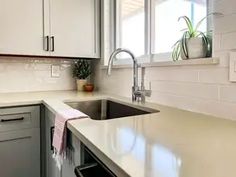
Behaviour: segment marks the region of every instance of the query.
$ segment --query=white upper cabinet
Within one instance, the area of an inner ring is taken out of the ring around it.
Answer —
[[[99,14],[98,11],[99,7],[98,0],[50,0],[50,45],[51,55],[54,56],[78,57],[99,58],[99,22],[98,18]]]
[[[1,23],[0,30],[0,54],[21,55],[48,55],[43,49],[43,7],[42,0],[0,0],[0,25]]]
[[[99,0],[16,0],[0,0],[0,54],[5,55],[22,55],[45,56],[72,57],[79,57],[98,58],[100,57],[99,40],[99,7]]]

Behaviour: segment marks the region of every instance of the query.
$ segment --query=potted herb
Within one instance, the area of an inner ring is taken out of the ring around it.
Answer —
[[[205,33],[201,31],[199,31],[199,28],[204,20],[205,20],[211,15],[223,15],[219,13],[212,13],[210,14],[209,14],[198,22],[196,26],[194,28],[193,22],[186,16],[182,16],[177,20],[181,20],[181,19],[185,20],[185,21],[187,28],[183,30],[183,34],[180,40],[179,40],[175,43],[174,48],[172,53],[172,57],[174,61],[181,59],[179,58],[186,59],[203,58],[212,56],[211,55],[212,48],[212,44],[211,35]]]
[[[73,66],[73,77],[76,78],[77,88],[78,91],[83,91],[83,86],[87,84],[87,79],[91,74],[91,69],[90,64],[88,60],[80,59],[78,60],[76,60]]]

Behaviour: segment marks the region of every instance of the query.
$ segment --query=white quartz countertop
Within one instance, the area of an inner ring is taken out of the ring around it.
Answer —
[[[114,172],[119,176],[146,177],[236,177],[236,122],[205,115],[163,106],[157,104],[145,103],[145,107],[156,109],[161,112],[150,114],[110,120],[99,121],[88,119],[73,120],[68,123],[68,128]],[[54,91],[52,92],[16,93],[0,94],[0,107],[38,104],[42,103],[55,113],[60,110],[70,108],[63,102],[108,98],[116,99],[131,104],[130,99],[97,93],[80,93],[73,91]]]

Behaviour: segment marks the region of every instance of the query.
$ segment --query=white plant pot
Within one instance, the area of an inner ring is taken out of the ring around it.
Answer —
[[[197,38],[191,38],[187,40],[187,44],[188,58],[184,55],[183,50],[181,53],[181,57],[182,59],[190,59],[205,58],[207,55],[207,50],[202,39],[203,38],[199,38],[195,37]]]
[[[79,91],[83,91],[84,89],[84,85],[87,84],[87,80],[83,79],[78,79],[76,80],[77,86],[77,90]]]

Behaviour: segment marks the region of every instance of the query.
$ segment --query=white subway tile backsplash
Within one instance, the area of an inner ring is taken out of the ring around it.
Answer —
[[[236,49],[236,31],[231,33],[226,33],[222,35],[221,44],[221,49],[223,50],[227,50]]]
[[[184,69],[184,68],[180,66],[181,67],[156,67],[148,68],[147,71],[146,76],[149,80],[156,81],[164,80],[165,81],[178,81],[193,82],[197,82],[198,80],[198,70],[192,69]]]
[[[233,86],[221,86],[220,89],[220,100],[228,102],[232,102],[236,103],[236,84]]]
[[[229,67],[229,52],[227,51],[216,51],[213,53],[213,57],[219,57],[220,58],[220,62],[219,67]]]
[[[214,52],[217,51],[219,51],[221,48],[221,34],[215,34],[213,37],[213,44]]]
[[[28,61],[30,59],[22,59],[15,60],[15,58],[11,59],[9,56],[7,60],[1,59],[0,62],[0,92],[4,93],[9,92],[17,92],[36,91],[59,90],[71,90],[75,89],[75,81],[72,77],[71,72],[71,68],[68,64],[67,67],[62,66],[61,72],[61,76],[58,78],[51,78],[51,62],[54,63],[61,64],[61,60],[55,61],[55,59],[44,61],[36,62],[37,60]]]
[[[224,14],[224,15],[228,15],[231,14],[236,13],[236,8],[235,10],[236,5],[236,1],[234,0],[214,0],[213,7],[213,11],[216,12],[220,12]],[[211,2],[213,2],[212,0]]]
[[[219,86],[210,84],[192,83],[176,82],[162,81],[164,82],[157,81],[153,81],[152,84],[152,89],[153,91],[157,91],[165,93],[169,93],[174,95],[183,96],[194,97],[198,98],[214,100],[218,100],[218,87]]]
[[[221,33],[221,34],[223,33],[227,33],[236,31],[236,23],[234,23],[234,21],[236,17],[236,12],[235,14],[225,15],[222,17],[215,17],[213,23],[213,27],[214,31],[216,34]]]
[[[226,119],[236,120],[236,113],[235,104],[219,101],[213,100],[197,99],[199,98],[186,97],[174,95],[163,93],[157,92],[153,92],[153,98],[147,100],[151,102],[156,102],[165,105],[175,107],[186,110],[206,114],[212,115],[217,117],[228,118]]]
[[[199,82],[203,83],[220,84],[229,84],[229,69],[224,67],[220,68],[215,68],[203,69],[199,70]]]

